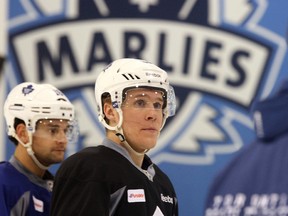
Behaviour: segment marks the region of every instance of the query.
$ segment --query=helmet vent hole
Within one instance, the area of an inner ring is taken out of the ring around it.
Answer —
[[[124,78],[125,77],[126,80],[130,80],[133,79],[131,80],[140,79],[140,77],[136,75],[133,75],[129,73],[130,74],[122,74]]]
[[[42,113],[47,114],[51,113],[51,108],[49,107],[32,107],[31,110],[32,112],[37,113]]]
[[[31,110],[32,112],[36,113],[40,113],[40,107],[32,107]]]
[[[125,74],[121,74],[127,79],[125,80],[129,80],[129,79]]]

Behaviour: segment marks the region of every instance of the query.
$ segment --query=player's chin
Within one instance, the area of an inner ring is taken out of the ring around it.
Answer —
[[[146,138],[145,143],[145,149],[152,149],[156,146],[157,140],[157,136],[156,138],[148,137],[150,138]]]
[[[62,162],[64,160],[65,156],[65,152],[63,151],[56,151],[58,152],[54,152],[53,157],[53,161],[56,163]]]
[[[54,158],[53,160],[53,164],[55,164],[63,162],[64,158],[64,157],[60,158]]]

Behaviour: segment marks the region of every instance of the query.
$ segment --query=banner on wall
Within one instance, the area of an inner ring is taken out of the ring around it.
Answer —
[[[0,103],[4,105],[4,100],[6,96],[5,88],[5,84],[3,76],[4,67],[4,63],[6,58],[7,44],[7,39],[8,33],[6,29],[7,27],[7,14],[8,4],[6,0],[2,0],[1,2],[0,0]],[[0,138],[1,136],[0,147],[1,151],[0,152],[0,160],[5,158],[6,154],[5,149],[5,125],[3,121],[2,122],[3,117],[1,117],[0,124]],[[1,105],[0,109],[0,113],[3,113],[3,106]]]
[[[270,1],[260,0],[249,1],[243,0],[183,0],[176,1],[148,0],[107,1],[101,0],[72,1],[67,0],[57,1],[26,0],[24,1],[9,1],[9,25],[8,64],[9,76],[4,76],[9,89],[23,81],[51,83],[66,93],[76,107],[81,137],[77,146],[69,146],[67,156],[85,147],[99,144],[104,136],[104,130],[97,120],[94,93],[94,83],[97,75],[102,68],[117,58],[130,57],[145,59],[161,67],[169,73],[171,83],[175,89],[178,103],[176,116],[168,120],[156,148],[149,153],[153,160],[169,175],[175,186],[179,201],[180,216],[202,215],[203,208],[208,188],[213,177],[237,151],[254,139],[253,127],[249,114],[249,109],[255,99],[267,97],[287,74],[284,67],[287,61],[285,36],[287,16],[282,8],[287,8],[288,3],[283,0]],[[8,159],[13,151],[13,145],[6,140],[7,145],[3,146],[5,154],[4,159]],[[277,18],[270,16],[277,12]]]

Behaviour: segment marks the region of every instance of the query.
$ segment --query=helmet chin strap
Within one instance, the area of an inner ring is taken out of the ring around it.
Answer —
[[[148,149],[147,149],[142,152],[138,152],[132,148],[130,144],[127,142],[123,132],[122,126],[123,120],[123,116],[122,111],[121,109],[117,109],[117,111],[119,115],[119,121],[117,125],[116,126],[112,126],[108,125],[106,121],[105,121],[103,116],[101,115],[98,116],[100,122],[109,130],[115,131],[116,133],[116,135],[119,139],[125,146],[128,149],[136,155],[138,156],[142,156],[150,150]]]
[[[16,134],[15,134],[14,138],[24,147],[25,147],[28,154],[32,159],[37,166],[41,169],[43,170],[47,170],[49,167],[50,166],[45,166],[42,164],[40,162],[36,157],[34,152],[32,148],[32,132],[29,132],[28,130],[29,138],[29,142],[26,144],[24,144]]]
[[[146,149],[142,152],[138,152],[132,148],[130,144],[127,141],[124,135],[123,128],[122,130],[123,116],[122,111],[121,109],[117,109],[117,111],[119,115],[119,121],[117,125],[115,126],[108,125],[106,121],[105,121],[103,116],[101,115],[98,116],[99,121],[109,130],[114,130],[116,133],[116,135],[119,139],[125,146],[128,149],[136,155],[138,156],[142,156],[146,154],[150,149]],[[162,127],[163,127],[165,123],[164,121]]]
[[[131,151],[136,155],[138,156],[142,156],[146,154],[150,149],[146,149],[142,152],[138,152],[132,148],[130,144],[127,141],[124,135],[122,127],[119,128],[118,126],[117,129],[114,131],[116,131],[116,135],[125,146],[127,148]]]

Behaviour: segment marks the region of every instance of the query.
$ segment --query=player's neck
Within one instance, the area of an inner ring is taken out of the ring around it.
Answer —
[[[26,150],[27,149],[22,146],[17,146],[17,147],[14,153],[15,158],[28,170],[35,175],[41,178],[42,178],[45,172],[45,170],[39,168],[28,154]]]

